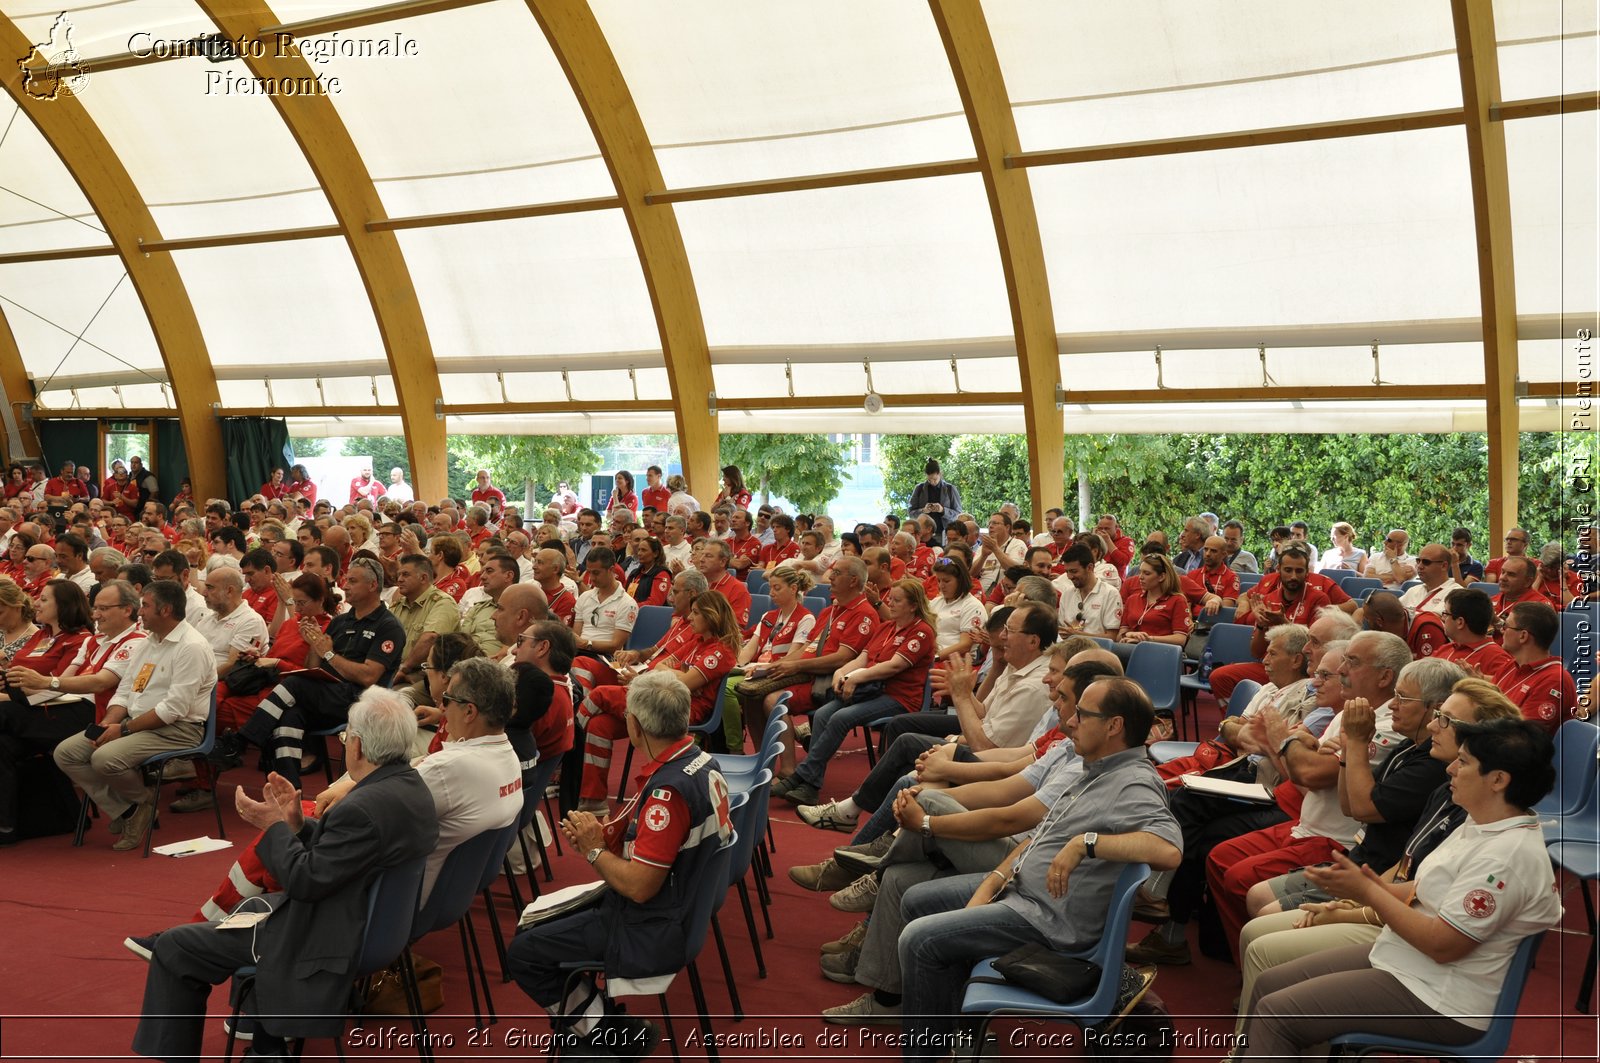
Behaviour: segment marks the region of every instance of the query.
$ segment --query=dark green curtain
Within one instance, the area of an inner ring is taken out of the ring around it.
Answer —
[[[94,420],[50,420],[36,421],[45,468],[52,476],[64,461],[69,460],[86,465],[96,471],[95,475],[103,477],[101,456],[98,452],[99,441],[98,422]]]
[[[286,423],[280,419],[252,418],[224,418],[222,422],[222,435],[227,464],[228,497],[235,506],[257,492],[270,478],[271,470],[276,467],[287,468],[293,463]]]
[[[160,490],[160,500],[166,503],[176,496],[182,481],[189,476],[189,463],[179,421],[173,417],[154,421],[155,452],[158,458],[155,469]]]

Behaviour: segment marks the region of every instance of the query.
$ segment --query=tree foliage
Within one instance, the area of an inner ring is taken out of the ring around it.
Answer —
[[[720,465],[737,465],[743,473],[747,489],[762,499],[774,494],[781,495],[803,512],[824,512],[844,486],[848,457],[848,444],[832,442],[826,436],[810,434],[728,434],[720,437]]]
[[[613,436],[530,436],[484,435],[454,437],[449,481],[452,492],[459,495],[469,494],[478,469],[488,469],[493,482],[512,497],[521,494],[525,479],[535,481],[540,500],[547,499],[553,488],[564,480],[576,485],[581,476],[602,468],[601,450],[614,444]]]
[[[916,485],[926,477],[923,470],[930,456],[939,461],[942,466],[948,465],[951,459],[951,447],[957,437],[952,435],[924,434],[881,435],[878,446],[879,465],[884,479],[885,504],[892,510],[904,511],[909,504],[910,496]]]

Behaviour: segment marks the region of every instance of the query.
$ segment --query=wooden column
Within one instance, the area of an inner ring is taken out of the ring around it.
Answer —
[[[7,405],[8,416],[14,420],[24,453],[36,456],[41,454],[40,442],[31,421],[24,420],[20,407],[34,402],[34,392],[4,310],[0,307],[0,390]],[[11,453],[10,433],[6,431],[4,440],[7,463],[14,462],[23,455]],[[99,460],[97,455],[93,466],[98,472]]]
[[[1478,261],[1487,420],[1490,545],[1498,547],[1506,530],[1517,525],[1519,456],[1519,409],[1515,390],[1519,364],[1509,187],[1504,126],[1490,115],[1500,96],[1492,0],[1451,0],[1464,110]]]
[[[647,201],[649,192],[665,188],[656,156],[629,89],[597,21],[585,0],[526,0],[568,78],[610,172],[634,240],[655,314],[674,406],[680,453],[691,491],[705,500],[716,495],[719,473],[717,416],[711,412],[709,398],[714,386],[703,319],[686,250],[672,205]]]
[[[220,403],[216,379],[190,297],[170,253],[144,251],[140,243],[162,239],[160,231],[134,183],[87,111],[67,92],[48,100],[35,98],[22,87],[23,71],[17,62],[0,63],[0,78],[13,101],[40,131],[79,186],[107,232],[144,307],[174,393],[196,498],[226,496],[225,457],[216,411]],[[33,45],[7,16],[0,15],[0,51],[19,58],[32,54]]]
[[[270,97],[320,183],[363,280],[384,347],[395,388],[417,496],[434,502],[447,494],[446,424],[442,414],[440,378],[426,325],[396,232],[389,230],[369,230],[368,223],[387,217],[369,171],[329,96],[308,93]],[[227,37],[254,39],[261,27],[276,25],[279,19],[264,2],[225,3],[220,0],[198,0],[201,7]],[[242,58],[254,76],[265,81],[315,79],[316,72],[297,50],[273,45],[254,52],[246,49]]]
[[[971,130],[993,219],[1007,286],[1016,344],[1029,449],[1032,517],[1036,525],[1047,508],[1063,506],[1064,447],[1062,418],[1055,401],[1060,376],[1058,343],[1038,221],[1026,168],[1006,168],[1006,156],[1020,153],[1020,142],[995,48],[978,0],[929,0],[956,81]]]

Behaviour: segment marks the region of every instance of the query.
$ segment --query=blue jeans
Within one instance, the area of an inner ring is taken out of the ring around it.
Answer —
[[[851,844],[863,844],[895,830],[898,826],[893,810],[895,800],[901,791],[915,784],[915,776],[908,773],[897,780],[890,792],[851,839]]]
[[[853,730],[861,724],[887,715],[906,712],[905,708],[893,697],[883,695],[863,702],[847,705],[835,698],[812,714],[812,735],[807,757],[797,767],[795,774],[805,783],[820,788],[824,780],[828,762]]]
[[[899,937],[899,958],[903,985],[902,1030],[908,1035],[902,1055],[905,1060],[938,1060],[953,1048],[968,1053],[974,1046],[953,1041],[966,979],[977,961],[1004,954],[1021,945],[1047,942],[1044,936],[1016,911],[992,902],[977,908],[964,907],[985,876],[974,874],[927,881],[909,887],[900,906],[907,925]]]

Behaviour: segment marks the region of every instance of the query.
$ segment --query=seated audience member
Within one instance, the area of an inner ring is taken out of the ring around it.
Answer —
[[[923,703],[924,685],[935,654],[933,619],[920,582],[906,578],[892,585],[883,599],[887,616],[861,654],[834,672],[832,688],[836,696],[813,714],[811,740],[806,759],[796,766],[794,773],[773,784],[773,793],[795,804],[815,804],[830,760],[857,725],[885,715],[917,711]]]
[[[1505,555],[1490,559],[1485,567],[1483,579],[1489,582],[1502,582],[1502,572],[1505,562],[1511,557],[1518,557],[1528,558],[1528,549],[1531,542],[1531,535],[1523,528],[1510,528],[1504,536]]]
[[[1472,531],[1464,527],[1457,527],[1452,531],[1451,546],[1451,577],[1462,586],[1467,586],[1468,582],[1484,580],[1484,564],[1471,557],[1471,548],[1473,541]]]
[[[1215,617],[1222,607],[1236,605],[1239,593],[1238,575],[1226,563],[1226,541],[1218,535],[1204,538],[1200,554],[1200,562],[1181,579],[1182,590],[1189,603],[1194,617],[1198,619]]]
[[[570,977],[561,965],[577,959],[602,960],[607,978],[636,978],[676,971],[686,963],[683,928],[694,898],[705,890],[724,887],[707,879],[714,853],[733,839],[727,788],[712,755],[697,748],[688,734],[691,694],[674,676],[658,672],[640,676],[629,688],[625,718],[629,738],[645,760],[630,803],[611,821],[625,829],[613,832],[589,811],[574,811],[561,823],[564,834],[610,887],[598,906],[518,932],[508,949],[508,971],[527,994],[554,1014],[566,1004],[571,1033],[590,1037],[590,1046],[611,1053],[620,1045],[638,1045],[639,1054],[646,1054],[655,1044],[646,1025],[617,1012],[609,999],[592,984],[581,988],[577,1000],[563,1001]]]
[[[633,532],[632,551],[636,563],[632,572],[627,577],[627,591],[640,606],[658,606],[667,604],[672,589],[672,576],[663,562],[663,548],[661,542],[642,530]]]
[[[1342,520],[1331,525],[1330,540],[1332,548],[1322,552],[1317,565],[1317,571],[1325,573],[1335,571],[1347,571],[1360,573],[1367,559],[1367,552],[1355,545],[1355,531],[1352,525]]]
[[[435,639],[441,634],[457,631],[460,621],[458,599],[434,586],[435,566],[422,554],[409,554],[402,557],[396,585],[397,592],[388,609],[403,631],[401,663],[392,680],[395,685],[408,687],[419,681],[421,668]]]
[[[692,723],[701,723],[712,715],[722,679],[734,667],[740,648],[740,631],[725,597],[714,590],[698,594],[690,608],[688,621],[693,640],[685,640],[679,649],[650,659],[642,668],[627,667],[617,675],[617,685],[602,685],[589,690],[576,711],[577,723],[586,733],[580,809],[603,812],[609,809],[606,799],[609,770],[615,740],[629,733],[626,723],[627,688],[644,672],[660,672],[673,677],[692,693]]]
[[[52,581],[60,577],[55,568],[56,554],[52,547],[41,542],[35,545],[27,546],[22,571],[15,579],[25,594],[37,601],[46,586]]]
[[[1445,601],[1450,592],[1461,587],[1451,576],[1451,553],[1444,546],[1429,543],[1420,550],[1415,562],[1419,584],[1402,593],[1400,599],[1402,605],[1413,615],[1421,611],[1429,611],[1437,614],[1445,611]]]
[[[1437,613],[1427,610],[1419,610],[1414,616],[1406,611],[1393,592],[1377,591],[1370,595],[1363,606],[1362,615],[1370,629],[1394,634],[1405,639],[1413,655],[1418,658],[1432,656],[1442,650],[1449,642],[1443,622]]]
[[[1258,659],[1266,650],[1265,632],[1286,622],[1314,627],[1313,619],[1321,616],[1325,606],[1352,603],[1350,599],[1325,577],[1310,572],[1309,552],[1301,545],[1286,542],[1275,572],[1242,595],[1234,623],[1254,625],[1251,650]],[[1243,680],[1266,682],[1265,670],[1256,660],[1218,666],[1212,670],[1209,680],[1212,691],[1219,703],[1225,705],[1234,688]]]
[[[727,543],[714,540],[704,540],[694,558],[693,564],[706,578],[709,588],[722,594],[728,601],[741,630],[750,625],[751,594],[747,587],[728,569],[731,553]]]
[[[1150,641],[1182,646],[1186,641],[1194,623],[1181,588],[1179,575],[1172,561],[1163,554],[1146,554],[1140,565],[1136,589],[1123,596],[1123,611],[1114,651],[1126,661],[1131,655],[1132,647],[1142,642]]]
[[[216,659],[218,676],[225,676],[241,660],[253,658],[266,649],[269,641],[266,622],[242,599],[246,581],[238,568],[221,567],[205,575],[203,596],[208,608],[201,615],[191,618],[190,623],[210,644]]]
[[[132,653],[106,709],[98,737],[83,733],[59,736],[54,755],[57,765],[98,805],[121,835],[112,848],[124,851],[139,847],[155,813],[157,796],[146,784],[140,767],[149,756],[196,746],[205,729],[216,679],[215,658],[208,643],[185,619],[187,604],[183,590],[175,581],[153,581],[142,593],[139,618],[147,637],[131,643]]]
[[[132,1043],[135,1053],[165,1059],[199,1057],[210,986],[227,980],[240,966],[254,965],[258,971],[249,1003],[255,1028],[252,1055],[277,1056],[286,1051],[283,1038],[339,1036],[350,994],[350,958],[357,954],[365,928],[369,889],[377,874],[434,851],[440,842],[435,801],[421,775],[406,762],[416,724],[405,702],[384,691],[374,691],[351,706],[345,751],[355,786],[320,818],[306,819],[295,784],[277,775],[268,777],[261,802],[236,792],[241,817],[263,831],[253,850],[265,871],[283,890],[273,916],[247,933],[217,932],[214,922],[192,923],[161,931],[149,945],[149,966],[141,1021]],[[324,957],[326,962],[308,963],[307,954]]]
[[[616,577],[615,556],[608,546],[595,546],[588,553],[585,564],[586,575],[592,586],[578,598],[575,608],[573,626],[580,652],[607,657],[625,646],[637,619],[639,605],[619,583]]]
[[[88,563],[89,546],[86,540],[77,534],[69,533],[57,537],[54,550],[55,561],[62,578],[72,581],[87,593],[95,583],[95,575]]]
[[[1060,595],[1058,609],[1060,630],[1064,635],[1079,634],[1107,637],[1113,636],[1121,629],[1123,602],[1118,586],[1102,579],[1096,570],[1091,547],[1081,541],[1073,544],[1059,556],[1061,574],[1052,584]],[[1092,535],[1097,542],[1100,536]]]
[[[1458,589],[1448,594],[1445,611],[1439,615],[1450,643],[1437,651],[1436,656],[1477,672],[1492,682],[1505,670],[1515,667],[1515,663],[1491,635],[1494,619],[1493,599],[1480,590]]]
[[[479,585],[463,596],[460,608],[459,630],[470,635],[488,657],[499,657],[503,655],[506,646],[497,637],[494,616],[501,593],[520,580],[520,571],[515,560],[509,554],[495,553],[486,558],[482,566]]]
[[[537,669],[552,685],[548,708],[529,720],[540,762],[561,757],[574,747],[574,707],[570,675],[576,645],[570,629],[555,619],[544,619],[531,624],[517,639],[513,668],[520,693],[525,672]]]
[[[432,586],[458,603],[471,583],[470,574],[464,564],[465,552],[460,540],[447,531],[429,536],[427,558],[433,573]]]
[[[1548,600],[1533,587],[1537,577],[1537,566],[1532,559],[1524,556],[1500,558],[1503,564],[1499,572],[1499,593],[1493,598],[1495,615],[1493,628],[1496,641],[1500,641],[1502,628],[1513,606],[1524,601],[1548,604]]]
[[[1320,952],[1265,971],[1253,986],[1254,999],[1244,1002],[1244,1058],[1287,1059],[1338,1034],[1357,1030],[1458,1045],[1477,1039],[1489,1025],[1516,947],[1527,936],[1559,925],[1564,914],[1533,806],[1551,790],[1554,778],[1552,741],[1534,723],[1514,721],[1479,724],[1459,734],[1460,753],[1450,767],[1455,802],[1467,811],[1467,820],[1431,853],[1415,883],[1387,884],[1338,855],[1332,868],[1314,873],[1330,893],[1371,907],[1385,926],[1372,945],[1356,944]]]
[[[973,594],[970,576],[964,560],[959,557],[947,557],[933,562],[932,572],[938,593],[928,596],[930,610],[934,617],[936,657],[940,662],[953,657],[970,658],[981,634],[987,614],[981,601]]]
[[[1042,681],[1049,664],[1046,652],[1057,639],[1056,617],[1052,609],[1036,603],[1012,609],[1003,621],[1004,666],[995,668],[985,696],[980,697],[975,669],[962,658],[951,658],[942,676],[954,709],[954,718],[931,718],[926,722],[941,735],[958,734],[961,742],[972,752],[1017,746],[1027,739],[1049,708],[1049,693]],[[892,744],[891,729],[885,729],[885,741]]]
[[[550,614],[571,627],[575,619],[578,600],[577,594],[565,578],[568,557],[564,549],[545,547],[536,552],[533,561],[533,581],[543,593]]]
[[[334,677],[333,681],[296,674],[284,676],[230,743],[219,737],[217,750],[225,760],[233,760],[241,755],[240,740],[261,748],[280,776],[298,785],[307,731],[325,730],[345,721],[350,707],[369,686],[390,686],[404,653],[405,632],[400,623],[381,601],[382,571],[374,559],[363,557],[354,560],[345,589],[349,609],[335,617],[322,632],[314,622],[301,621],[301,634],[322,672]]]
[[[892,808],[899,830],[877,860],[851,861],[852,868],[870,862],[876,865],[829,900],[833,906],[852,911],[869,907],[874,913],[856,947],[822,955],[822,971],[829,980],[862,984],[874,990],[852,1002],[823,1012],[824,1020],[859,1021],[861,1009],[876,1011],[876,994],[899,995],[901,987],[897,945],[904,926],[900,903],[907,889],[918,883],[955,874],[985,873],[1000,863],[1039,825],[1059,797],[1083,775],[1084,767],[1069,737],[1076,726],[1077,699],[1072,686],[1082,691],[1092,680],[1113,672],[1113,668],[1096,662],[1068,683],[1064,674],[1057,672],[1056,723],[1045,751],[1004,778],[943,789],[910,788],[899,793]]]
[[[280,624],[276,635],[263,654],[250,662],[275,677],[318,666],[304,637],[302,627],[308,625],[324,633],[332,620],[339,601],[327,584],[320,577],[300,575],[290,585],[289,601],[296,620]],[[267,684],[252,693],[238,693],[223,679],[218,688],[218,734],[228,734],[238,730],[247,722],[273,685],[273,678],[268,678]],[[208,808],[210,804],[201,804],[200,808]]]
[[[976,961],[1033,942],[1062,952],[1092,948],[1102,932],[1111,892],[1123,862],[1143,862],[1160,871],[1177,866],[1181,836],[1166,807],[1165,792],[1146,759],[1143,743],[1154,716],[1148,697],[1129,679],[1107,678],[1091,683],[1079,703],[1074,745],[1085,766],[1084,775],[1062,795],[1029,841],[1019,844],[999,867],[983,875],[965,875],[916,885],[907,891],[901,909],[907,924],[900,938],[903,1032],[910,1038],[905,1059],[938,1060],[948,1051],[966,975]],[[875,995],[854,1021],[893,1011],[895,1002]]]
[[[244,602],[258,614],[267,626],[270,635],[276,635],[275,625],[282,624],[278,614],[279,598],[275,567],[270,550],[259,547],[247,552],[240,561],[240,570],[245,579]]]
[[[1537,574],[1533,589],[1542,595],[1554,609],[1560,610],[1584,593],[1581,578],[1566,562],[1566,554],[1560,543],[1551,542],[1545,545],[1539,552]]]
[[[1259,564],[1253,552],[1243,549],[1244,527],[1239,520],[1228,520],[1221,525],[1220,531],[1227,545],[1228,565],[1238,574],[1254,574],[1260,571]]]
[[[618,650],[607,658],[583,654],[577,659],[573,673],[582,693],[598,687],[619,685],[619,669],[632,669],[642,664],[649,665],[657,659],[673,656],[693,647],[699,638],[690,619],[696,599],[709,589],[705,579],[697,570],[689,569],[675,576],[669,603],[673,611],[669,619],[667,629],[654,645],[636,650]]]
[[[664,561],[669,570],[675,573],[693,565],[693,547],[687,536],[687,519],[679,514],[670,514],[664,519],[662,536]]]
[[[1258,916],[1245,924],[1239,939],[1239,953],[1244,982],[1240,1002],[1252,999],[1254,982],[1263,971],[1301,957],[1347,945],[1373,943],[1383,928],[1382,920],[1373,909],[1348,899],[1331,899]],[[1517,709],[1490,683],[1481,679],[1462,679],[1431,718],[1429,729],[1433,739],[1429,756],[1448,767],[1459,754],[1458,736],[1477,724],[1521,719]],[[1435,789],[1421,815],[1399,861],[1378,877],[1387,884],[1415,883],[1424,860],[1466,819],[1466,810],[1453,802],[1449,781]],[[1332,849],[1320,860],[1306,863],[1331,867]],[[1241,1009],[1240,1029],[1245,1012]]]
[[[8,637],[6,648],[7,667],[24,667],[48,676],[59,676],[68,668],[92,631],[88,599],[82,590],[69,580],[57,579],[48,582],[34,601],[19,596],[14,584],[0,583],[0,606],[12,616],[18,632],[14,638]],[[0,713],[14,703],[8,698],[0,696]],[[27,713],[36,706],[22,704],[17,707]],[[5,733],[20,733],[7,728]]]
[[[520,635],[532,624],[550,617],[561,621],[550,613],[544,593],[539,587],[531,583],[519,582],[508,587],[501,595],[494,613],[496,637],[505,647],[514,648]],[[503,651],[501,660],[508,663],[514,659],[514,650]]]
[[[1559,616],[1554,609],[1544,603],[1524,602],[1513,606],[1503,628],[1503,647],[1514,663],[1499,674],[1496,684],[1519,709],[1525,718],[1533,721],[1552,734],[1569,718],[1587,718],[1588,710],[1578,702],[1574,679],[1559,657],[1551,654],[1551,649],[1560,634]]]
[[[1171,558],[1181,578],[1203,564],[1203,545],[1210,532],[1210,526],[1207,521],[1200,517],[1190,517],[1185,520],[1179,538],[1179,552]]]
[[[762,716],[745,720],[737,689],[747,679],[759,679],[768,672],[773,664],[809,642],[817,618],[805,608],[803,600],[806,592],[814,585],[810,573],[798,568],[786,566],[773,571],[767,592],[774,607],[756,621],[749,638],[745,640],[736,663],[744,674],[729,678],[723,704],[725,741],[729,749],[743,749],[743,731],[747,724],[754,742],[760,742],[766,728],[766,718]],[[793,761],[786,765],[779,762],[778,771],[793,773]]]
[[[1004,512],[995,512],[989,519],[987,536],[980,545],[974,562],[973,573],[985,594],[993,588],[1006,568],[1022,562],[1027,548],[1026,541],[1011,534],[1012,518]]]
[[[100,723],[138,642],[145,635],[135,622],[140,604],[139,592],[125,581],[113,580],[96,588],[92,615],[95,621],[95,634],[84,640],[70,664],[56,675],[22,663],[12,663],[5,671],[6,680],[12,687],[30,695],[51,691],[80,696],[92,695],[94,702],[94,723]],[[0,592],[0,615],[6,610],[4,596],[18,594],[14,587],[8,592]]]
[[[1397,591],[1403,583],[1417,576],[1416,558],[1408,553],[1409,533],[1402,529],[1393,529],[1386,536],[1381,550],[1371,553],[1361,571],[1363,577],[1381,579],[1385,589]]]
[[[769,576],[778,564],[798,556],[799,552],[799,544],[794,538],[794,520],[785,514],[779,514],[773,518],[771,525],[774,535],[773,544],[762,546],[756,567],[760,568]]]

